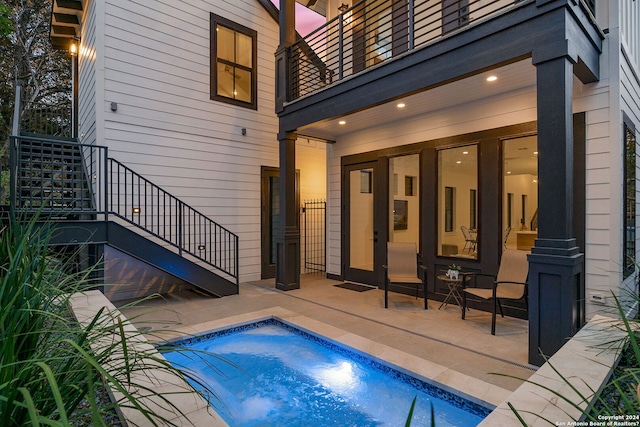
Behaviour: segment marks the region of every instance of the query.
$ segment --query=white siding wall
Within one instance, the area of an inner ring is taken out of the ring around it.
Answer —
[[[97,75],[96,52],[98,48],[103,48],[95,46],[97,42],[103,40],[103,36],[98,36],[97,32],[102,29],[96,27],[96,10],[97,6],[95,1],[91,0],[85,0],[83,7],[84,13],[83,24],[81,30],[82,38],[78,57],[79,75],[79,90],[78,111],[79,131],[80,141],[87,144],[95,144],[97,139],[96,112],[96,95]]]
[[[260,165],[278,166],[277,118],[274,113],[274,55],[277,45],[277,24],[256,0],[215,1],[211,0],[160,1],[156,0],[108,0],[103,3],[103,48],[97,55],[104,60],[103,74],[96,75],[98,93],[95,98],[99,127],[104,128],[104,136],[97,138],[98,143],[109,146],[110,156],[122,162],[148,179],[239,235],[241,281],[258,279],[260,272]],[[252,110],[210,100],[210,11],[257,31],[258,35],[258,111]],[[117,112],[111,112],[110,102],[117,102]],[[241,134],[241,128],[247,128],[246,137]]]
[[[598,21],[601,27],[609,29],[603,44],[603,53],[600,59],[600,81],[586,86],[578,85],[574,91],[576,95],[574,111],[587,111],[586,244],[586,290],[588,298],[591,293],[600,293],[610,297],[612,291],[617,297],[628,298],[627,289],[634,289],[634,274],[623,282],[622,276],[624,227],[623,218],[623,179],[624,147],[622,129],[624,112],[634,123],[637,130],[640,126],[640,86],[638,65],[636,61],[639,42],[638,15],[640,8],[637,2],[622,1],[602,2],[609,7],[605,10],[598,8]],[[597,305],[587,304],[587,318],[604,308]],[[636,240],[636,251],[640,254],[640,240]],[[608,305],[614,305],[612,300]]]
[[[599,293],[610,295],[610,290],[616,291],[620,284],[621,234],[613,231],[621,228],[621,195],[620,176],[621,146],[611,143],[620,133],[616,126],[611,122],[616,120],[615,95],[616,87],[610,83],[615,81],[615,69],[609,62],[611,38],[604,40],[604,47],[600,63],[600,81],[589,85],[583,85],[576,80],[574,88],[574,112],[586,112],[587,127],[586,132],[586,203],[585,222],[586,226],[585,243],[586,294]],[[603,307],[587,303],[587,318],[591,317]]]
[[[634,125],[636,132],[636,141],[640,141],[640,61],[640,15],[640,2],[621,1],[620,6],[620,70],[620,109]],[[640,185],[636,184],[636,229],[640,231]],[[638,295],[637,281],[635,275],[631,275],[625,284],[627,289],[631,291],[634,295]],[[640,233],[636,232],[636,260],[640,259]],[[636,183],[640,176],[640,169],[636,166]],[[636,161],[638,165],[638,157],[640,153],[636,153]],[[622,134],[618,140],[622,141]]]
[[[640,2],[636,1],[623,0],[619,1],[620,31],[621,44],[631,64],[637,71],[640,59]]]

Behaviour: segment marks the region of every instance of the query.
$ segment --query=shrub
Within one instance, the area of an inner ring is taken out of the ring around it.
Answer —
[[[0,426],[35,426],[42,425],[59,426],[89,424],[97,426],[107,425],[118,405],[132,407],[140,411],[151,425],[173,424],[148,407],[140,396],[153,396],[175,415],[184,415],[163,396],[149,387],[145,371],[151,363],[155,369],[167,371],[184,379],[186,374],[169,364],[151,348],[138,353],[129,349],[125,338],[125,328],[129,339],[139,333],[127,329],[119,317],[114,319],[102,310],[83,328],[69,311],[69,300],[74,293],[89,289],[91,269],[75,273],[69,262],[56,259],[48,243],[52,231],[47,225],[41,226],[34,219],[27,222],[14,220],[0,231],[0,340],[2,347],[0,353]],[[113,403],[103,395],[109,387],[121,392],[123,397],[120,402]],[[180,392],[190,393],[191,389]]]

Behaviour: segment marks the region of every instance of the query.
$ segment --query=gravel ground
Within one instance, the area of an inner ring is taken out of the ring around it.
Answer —
[[[622,401],[619,389],[623,390],[628,399],[636,404],[633,414],[637,414],[640,409],[640,388],[638,384],[640,381],[640,361],[636,357],[631,346],[627,345],[624,350],[619,363],[613,373],[608,386],[604,388],[600,396],[601,400],[596,405],[596,409],[601,411],[610,408],[606,413],[611,415],[618,414],[629,414],[629,411]],[[615,383],[619,388],[615,388]],[[635,377],[631,373],[635,373]]]
[[[111,407],[112,403],[108,393],[104,390],[100,390],[98,393],[98,400],[97,405],[102,408],[109,408],[103,412],[102,419],[106,426],[113,427],[125,427],[114,408]],[[80,404],[75,415],[72,416],[73,420],[70,424],[75,427],[90,427],[94,426],[90,411],[90,404],[86,401],[80,402]]]

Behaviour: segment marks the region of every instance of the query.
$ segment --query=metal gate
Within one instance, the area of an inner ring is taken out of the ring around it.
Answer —
[[[303,202],[302,214],[304,218],[303,242],[304,252],[304,256],[303,273],[317,273],[326,271],[326,202],[323,200],[308,200]]]

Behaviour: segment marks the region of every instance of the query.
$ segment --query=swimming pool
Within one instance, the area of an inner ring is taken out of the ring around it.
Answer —
[[[207,396],[211,404],[230,426],[404,426],[413,398],[417,397],[412,426],[430,426],[430,402],[434,408],[437,426],[476,426],[491,410],[388,367],[361,354],[274,320],[268,320],[183,341],[177,344],[197,351],[201,350],[222,356],[227,362],[214,357],[207,357],[203,360],[183,352],[164,352],[165,357],[175,365],[188,368],[211,387],[217,397]]]

